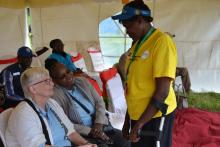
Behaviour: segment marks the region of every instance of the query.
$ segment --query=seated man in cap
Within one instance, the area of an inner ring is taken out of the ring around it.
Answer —
[[[28,68],[30,67],[32,62],[32,58],[34,55],[31,49],[25,46],[21,47],[20,47],[17,52],[17,62],[11,65],[10,65],[4,69],[2,71],[0,74],[1,76],[0,83],[4,85],[5,89],[5,93],[6,97],[4,105],[2,106],[4,109],[15,106],[17,104],[24,98],[24,94],[21,86],[20,79],[21,74]],[[37,52],[36,54],[40,55],[42,50],[41,49],[39,53]]]

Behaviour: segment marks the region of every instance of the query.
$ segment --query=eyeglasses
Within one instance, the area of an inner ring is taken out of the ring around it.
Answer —
[[[72,73],[73,72],[69,70],[65,70],[67,71],[60,76],[54,76],[54,79],[62,80],[66,78],[67,76],[68,75]]]
[[[37,82],[31,85],[36,85],[42,83],[46,83],[44,84],[50,85],[52,83],[52,79],[50,78],[48,79],[47,79]]]

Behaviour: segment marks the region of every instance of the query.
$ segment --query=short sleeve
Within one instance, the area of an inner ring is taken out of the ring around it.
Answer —
[[[170,37],[166,35],[162,35],[161,38],[160,36],[156,42],[153,52],[153,76],[154,78],[163,77],[168,77],[173,79],[175,78],[175,74],[177,63],[177,54],[176,47],[173,41]]]

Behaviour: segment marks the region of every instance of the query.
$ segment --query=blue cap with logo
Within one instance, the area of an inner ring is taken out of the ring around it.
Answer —
[[[127,6],[124,6],[121,14],[113,16],[112,15],[112,19],[121,21],[126,20],[128,20],[137,15],[143,16],[146,17],[151,17],[151,11],[149,10],[143,10]]]
[[[34,55],[32,51],[29,47],[24,46],[20,48],[19,48],[17,52],[17,56],[22,57],[33,57]]]

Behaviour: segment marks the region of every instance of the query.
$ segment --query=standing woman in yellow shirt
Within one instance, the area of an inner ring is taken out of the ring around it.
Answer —
[[[156,142],[159,138],[161,147],[172,147],[172,132],[174,117],[174,111],[177,105],[174,91],[172,87],[172,83],[175,77],[177,61],[177,54],[176,47],[172,39],[168,35],[153,27],[151,23],[153,20],[149,7],[142,1],[132,1],[124,6],[121,14],[111,17],[115,20],[119,20],[126,29],[127,33],[132,39],[136,41],[130,49],[128,58],[126,60],[126,99],[128,108],[123,128],[123,135],[132,141],[132,147],[155,147]],[[138,133],[140,129],[144,132],[152,131],[154,132],[159,130],[162,114],[163,107],[167,107],[164,113],[165,119],[162,134],[161,136],[139,136]]]

